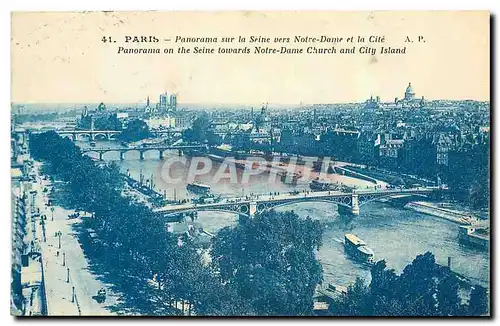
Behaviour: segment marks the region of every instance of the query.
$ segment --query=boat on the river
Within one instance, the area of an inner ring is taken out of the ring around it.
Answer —
[[[468,225],[460,225],[459,228],[458,236],[460,243],[474,247],[485,249],[489,249],[490,238],[489,227],[484,227]]]
[[[355,235],[353,234],[345,234],[345,239],[344,244],[345,252],[351,257],[355,259],[364,263],[372,264],[374,261],[374,253],[372,249],[367,246],[365,242]]]
[[[437,205],[426,202],[410,202],[403,207],[408,208],[417,212],[442,218],[456,223],[468,226],[477,223],[478,219],[475,215],[471,213],[437,206]]]
[[[187,189],[190,191],[197,193],[205,193],[209,191],[211,186],[195,182],[192,183],[188,183],[187,185]]]

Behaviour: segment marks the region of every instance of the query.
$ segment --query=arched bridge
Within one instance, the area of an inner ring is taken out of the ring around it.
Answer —
[[[52,128],[50,130],[55,132],[63,137],[67,137],[73,141],[80,140],[86,138],[91,139],[89,140],[94,140],[98,138],[109,140],[117,139],[117,136],[122,132],[115,130],[79,130],[75,129],[71,130]],[[21,131],[18,132],[28,132],[34,134],[42,133],[49,130],[38,129],[33,130],[29,130]]]
[[[94,152],[99,154],[99,160],[103,160],[103,155],[108,152],[120,152],[120,160],[124,160],[124,156],[126,152],[133,151],[138,151],[140,155],[140,159],[143,160],[144,158],[144,154],[149,151],[158,151],[159,159],[163,159],[164,151],[169,150],[177,150],[181,151],[189,149],[205,149],[208,147],[205,145],[174,145],[172,146],[159,146],[137,147],[124,147],[126,148],[117,147],[99,148],[91,147],[81,148],[81,153],[87,153]]]
[[[110,140],[117,139],[117,137],[122,131],[110,130],[56,130],[56,133],[63,137],[67,137],[74,141],[81,140],[85,137],[89,138],[91,140],[95,140],[99,138],[102,138],[106,140]]]
[[[361,190],[350,193],[335,191],[312,192],[308,194],[300,193],[295,195],[285,194],[276,196],[262,195],[253,199],[235,198],[225,199],[216,203],[198,204],[189,203],[180,205],[171,205],[156,209],[154,211],[165,216],[196,211],[217,211],[230,212],[249,216],[282,206],[296,203],[307,202],[327,202],[335,204],[354,215],[359,215],[360,206],[378,199],[390,197],[415,196],[435,196],[446,190],[445,188],[430,187],[426,188],[422,188],[404,189],[370,190]]]
[[[74,141],[81,140],[87,138],[91,140],[103,139],[108,140],[112,140],[117,139],[117,136],[121,134],[121,131],[115,130],[79,130],[77,129],[69,130],[53,128],[52,130],[58,134],[63,137],[67,137]],[[150,132],[151,136],[161,136],[165,135],[172,136],[181,136],[182,130],[178,129],[167,129],[163,130],[151,130]],[[30,133],[40,133],[46,130],[29,130]],[[26,130],[22,131],[16,131],[19,132],[26,132]]]

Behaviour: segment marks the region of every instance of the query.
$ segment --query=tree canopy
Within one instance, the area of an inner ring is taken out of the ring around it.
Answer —
[[[119,137],[122,140],[130,142],[137,141],[148,138],[150,134],[148,125],[143,120],[135,119],[128,122],[127,127],[122,132]]]
[[[279,213],[271,211],[239,224],[236,228],[223,228],[214,239],[212,251],[213,260],[223,282],[234,287],[238,294],[249,302],[255,312],[259,315],[312,315],[313,295],[316,287],[322,280],[322,266],[316,258],[314,253],[322,244],[322,229],[318,221],[314,221],[310,219],[302,220],[293,212]]]
[[[436,264],[433,253],[428,252],[423,255],[419,255],[409,264],[404,269],[401,275],[396,275],[395,270],[387,270],[385,261],[376,262],[371,270],[372,278],[370,284],[366,285],[359,279],[349,287],[346,295],[335,301],[329,310],[333,315],[348,316],[478,316],[488,313],[488,297],[485,289],[479,286],[472,290],[469,304],[463,304],[459,294],[459,280],[448,268]]]

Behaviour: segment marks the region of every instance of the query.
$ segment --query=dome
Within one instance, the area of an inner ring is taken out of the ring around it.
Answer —
[[[405,93],[410,94],[414,94],[414,92],[412,87],[411,85],[411,81],[406,89]]]

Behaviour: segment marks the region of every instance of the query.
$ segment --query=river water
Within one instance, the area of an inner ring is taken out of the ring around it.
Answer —
[[[339,216],[336,205],[319,202],[292,204],[277,210],[292,210],[302,217],[310,216],[321,221],[324,226],[323,245],[317,254],[324,267],[324,281],[344,285],[353,282],[357,276],[369,279],[369,269],[345,256],[342,242],[345,233],[353,233],[365,241],[375,252],[375,260],[385,259],[389,267],[394,269],[398,273],[419,254],[431,251],[435,256],[438,263],[446,265],[449,256],[452,260],[452,269],[484,285],[489,285],[489,253],[459,245],[457,237],[458,225],[443,219],[392,206],[386,203],[374,202],[361,206],[360,215],[353,218]],[[157,151],[145,152],[145,160],[138,160],[140,153],[132,151],[125,154],[125,161],[120,161],[118,152],[109,152],[104,155],[105,161],[115,161],[123,172],[128,172],[134,178],[138,179],[141,173],[148,179],[152,178],[156,189],[165,193],[169,199],[180,199],[197,197],[187,191],[185,181],[174,185],[165,182],[166,160],[178,157],[177,151],[165,152],[164,160],[159,160]],[[294,186],[277,181],[270,183],[268,173],[250,177],[248,184],[232,183],[227,179],[213,182],[220,165],[215,162],[210,172],[196,177],[195,181],[210,185],[212,193],[227,196],[242,196],[252,193],[260,194],[308,189],[308,182],[300,181]],[[198,212],[197,224],[213,234],[223,227],[237,224],[238,216],[229,213],[217,212]],[[170,166],[169,175],[173,178],[185,177],[189,167],[189,158],[187,164],[175,164]],[[371,184],[365,181],[338,175],[334,177],[340,182],[365,187]],[[98,142],[96,147],[110,147],[110,142]],[[237,170],[238,180],[241,180],[241,170]],[[94,157],[98,156],[94,153],[89,153]]]

